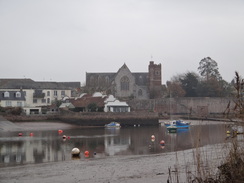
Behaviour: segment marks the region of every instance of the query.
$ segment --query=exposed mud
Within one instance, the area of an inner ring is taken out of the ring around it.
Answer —
[[[186,172],[188,172],[188,176],[192,176],[196,175],[196,163],[195,158],[198,153],[202,153],[201,157],[205,159],[202,163],[206,163],[208,168],[211,167],[217,167],[221,162],[226,144],[218,144],[220,145],[207,146],[197,149],[192,149],[178,152],[138,156],[140,155],[128,156],[118,156],[102,158],[82,159],[76,159],[69,161],[35,164],[24,165],[12,167],[6,167],[0,168],[0,183],[7,183],[13,182],[24,183],[61,183],[65,182],[74,183],[80,182],[91,183],[101,182],[102,183],[122,183],[120,182],[135,183],[139,182],[142,183],[153,183],[166,182],[169,177],[169,168],[171,169],[172,177],[174,180],[178,174],[180,182],[186,182]],[[29,130],[38,130],[67,128],[74,127],[68,124],[60,123],[44,123],[40,122],[32,123],[29,122],[25,123],[13,123],[19,128]],[[16,131],[16,128],[11,129]]]
[[[113,182],[117,183],[122,182],[126,182],[133,183],[137,182],[144,183],[149,183],[167,182],[169,168],[171,168],[172,174],[172,178],[176,178],[174,174],[177,166],[180,182],[186,182],[186,178],[185,167],[189,171],[194,164],[194,150],[188,150],[186,151],[182,151],[175,153],[168,153],[157,155],[116,157],[101,159],[86,159],[80,160],[80,159],[69,161],[53,163],[48,163],[13,167],[1,168],[0,171],[0,179],[2,183],[16,182],[21,183],[34,183],[67,182],[71,183],[84,182],[89,183],[98,182],[102,182],[106,183]],[[218,155],[221,151],[221,147],[217,148],[212,149],[209,146],[204,155],[205,157],[208,153],[209,159],[210,157],[208,164],[216,163],[216,160],[220,160],[220,157],[215,156],[218,148]],[[194,171],[189,174],[194,175]]]

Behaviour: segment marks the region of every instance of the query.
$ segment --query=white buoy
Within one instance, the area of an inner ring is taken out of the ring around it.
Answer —
[[[80,150],[77,148],[73,148],[71,152],[72,156],[79,156],[80,154]]]

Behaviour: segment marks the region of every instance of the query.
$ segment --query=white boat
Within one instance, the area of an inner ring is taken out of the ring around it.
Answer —
[[[105,127],[110,128],[120,128],[121,127],[120,123],[116,122],[112,122],[110,123],[105,125]]]
[[[173,125],[171,125],[167,127],[168,132],[171,133],[176,133],[177,131],[177,127]]]

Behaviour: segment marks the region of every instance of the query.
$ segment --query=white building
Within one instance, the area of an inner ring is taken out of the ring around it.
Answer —
[[[130,107],[126,102],[122,102],[116,99],[113,95],[109,95],[109,97],[104,101],[105,103],[104,108],[104,112],[130,112]]]
[[[25,110],[26,114],[37,113],[41,113],[41,110],[43,106],[49,106],[51,105],[53,101],[60,100],[64,97],[73,97],[76,89],[81,87],[80,86],[80,82],[36,82],[30,79],[0,79],[0,90],[2,93],[5,92],[17,93],[20,92],[23,96],[24,94],[24,99],[22,101],[21,106]],[[3,107],[16,107],[16,105],[20,105],[20,100],[18,104],[13,100],[17,98],[10,97],[8,98],[4,97],[0,98],[0,105]]]
[[[0,91],[0,106],[3,107],[22,107],[26,105],[25,102],[25,93],[22,91]]]

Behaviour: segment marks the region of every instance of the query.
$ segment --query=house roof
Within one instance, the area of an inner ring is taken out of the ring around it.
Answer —
[[[63,103],[58,107],[61,108],[66,108],[64,107],[71,108],[75,108],[73,104],[71,103]]]
[[[0,100],[8,100],[21,101],[25,101],[25,92],[21,91],[0,91]],[[9,97],[6,97],[4,96],[5,92],[8,92],[9,93]],[[19,92],[20,93],[19,97],[15,94],[18,92]]]
[[[130,106],[125,102],[121,102],[118,100],[116,100],[112,102],[111,101],[106,104],[108,106],[127,106],[125,107]]]
[[[137,84],[139,86],[147,86],[148,80],[148,73],[146,72],[140,72],[136,73],[131,73],[135,78],[135,84]],[[86,73],[86,78],[87,82],[89,81],[91,77],[95,77],[95,78],[100,76],[101,77],[109,77],[111,82],[112,81],[113,81],[117,73]]]
[[[104,102],[105,98],[101,97],[88,97],[84,96],[84,97],[76,99],[77,100],[71,100],[70,102],[76,107],[86,107],[90,104],[92,103],[96,103],[98,107],[102,107],[104,106]]]
[[[80,86],[80,82],[37,82],[30,79],[0,79],[0,89],[70,89],[79,88]]]

